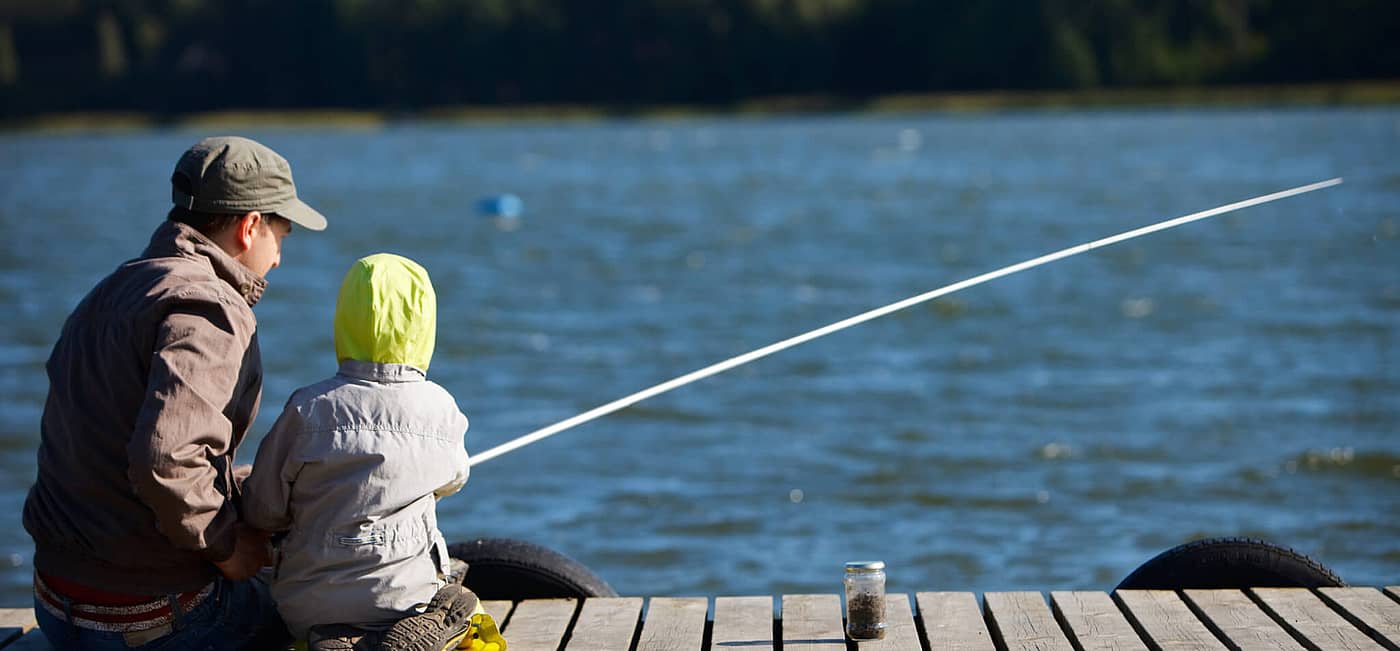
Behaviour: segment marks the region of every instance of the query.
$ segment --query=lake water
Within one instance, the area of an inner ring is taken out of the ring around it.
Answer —
[[[293,233],[258,311],[267,377],[257,430],[239,454],[247,462],[290,391],[334,372],[331,322],[336,286],[352,259],[384,250],[424,263],[438,288],[440,325],[430,377],[451,390],[472,420],[467,446],[476,452],[688,371],[860,312],[1063,247],[1226,203],[1340,175],[1345,185],[1178,228],[1034,269],[885,317],[685,387],[475,467],[465,491],[438,506],[447,538],[518,537],[548,546],[585,563],[625,595],[700,595],[838,592],[845,560],[885,559],[892,591],[1108,589],[1155,553],[1202,536],[1254,536],[1298,549],[1357,585],[1400,582],[1400,108],[1080,111],[480,125],[418,123],[367,130],[243,129],[291,159],[302,196],[330,217],[329,231]],[[141,250],[168,207],[168,176],[180,152],[205,132],[168,130],[80,134],[0,133],[0,304],[7,316],[0,346],[0,606],[27,605],[33,545],[20,524],[46,389],[42,368],[64,316],[98,278]],[[522,197],[524,216],[510,223],[477,215],[477,199],[506,191]]]

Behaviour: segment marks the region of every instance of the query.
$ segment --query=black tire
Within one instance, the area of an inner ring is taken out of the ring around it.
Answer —
[[[508,599],[614,597],[618,596],[615,590],[580,562],[547,548],[523,540],[503,538],[489,538],[448,545],[449,555],[469,564],[464,584],[483,600]]]
[[[1261,540],[1230,537],[1199,540],[1174,547],[1149,560],[1126,577],[1115,589],[1238,589],[1250,587],[1342,587],[1346,585],[1337,575],[1320,563],[1296,551]]]

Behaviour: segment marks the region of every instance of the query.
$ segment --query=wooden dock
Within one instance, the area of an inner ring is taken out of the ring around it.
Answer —
[[[884,640],[854,643],[844,637],[841,598],[835,594],[696,598],[634,597],[486,602],[487,609],[503,624],[510,651],[813,651],[1035,650],[1042,651],[1225,649],[1400,650],[1400,586],[1351,588],[1149,591],[1087,592],[992,592],[979,597],[969,592],[920,592],[913,595],[890,595],[887,604],[888,633]],[[51,648],[34,626],[31,609],[0,609],[0,646],[6,651],[47,650]]]

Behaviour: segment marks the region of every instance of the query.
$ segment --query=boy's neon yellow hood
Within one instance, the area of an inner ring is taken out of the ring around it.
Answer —
[[[359,259],[350,267],[341,285],[334,320],[334,336],[338,363],[350,359],[368,362],[406,364],[427,371],[435,345],[436,297],[426,270],[415,262],[397,255],[380,253]]]

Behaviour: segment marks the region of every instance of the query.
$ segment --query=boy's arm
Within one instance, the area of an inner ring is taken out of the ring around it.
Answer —
[[[284,410],[260,444],[251,473],[243,483],[243,519],[252,527],[273,532],[288,530],[291,526],[290,499],[292,486],[303,465],[296,450],[301,428],[299,415],[289,399]]]
[[[465,448],[464,437],[469,425],[467,417],[459,412],[458,417],[464,443],[453,450],[451,459],[452,469],[452,475],[448,482],[434,490],[434,496],[438,499],[454,494],[460,490],[469,477],[468,454]]]

